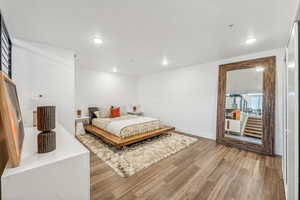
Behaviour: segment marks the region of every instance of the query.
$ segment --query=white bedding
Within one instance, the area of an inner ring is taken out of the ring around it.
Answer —
[[[136,117],[138,118],[134,118],[125,120],[112,121],[112,122],[108,124],[107,129],[107,131],[114,134],[115,134],[119,135],[117,134],[121,133],[122,129],[126,128],[127,127],[139,124],[155,121],[157,121],[157,119],[146,117]]]
[[[125,115],[127,116],[123,116],[115,118],[99,118],[93,119],[92,124],[97,127],[104,130],[109,132],[117,136],[124,138],[155,130],[160,128],[160,121],[157,119],[146,117],[137,116],[129,115]]]

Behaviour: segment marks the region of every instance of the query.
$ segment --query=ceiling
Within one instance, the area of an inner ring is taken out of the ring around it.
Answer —
[[[190,0],[186,1],[180,0],[21,0],[0,0],[0,6],[3,13],[9,30],[14,37],[45,43],[54,46],[72,50],[76,52],[79,66],[104,71],[111,71],[115,66],[120,73],[137,75],[149,73],[175,67],[183,67],[195,64],[208,62],[274,48],[283,47],[287,41],[293,19],[295,15],[297,0]],[[99,47],[92,42],[95,35],[100,35],[104,43]],[[249,37],[254,37],[258,40],[253,45],[246,45],[245,40]],[[160,65],[164,56],[170,61],[168,66]],[[227,25],[234,24],[232,28]]]

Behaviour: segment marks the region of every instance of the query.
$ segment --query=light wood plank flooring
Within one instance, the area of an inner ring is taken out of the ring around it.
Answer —
[[[196,143],[176,154],[147,168],[128,178],[123,178],[115,174],[113,170],[96,156],[95,154],[91,153],[91,199],[95,200],[116,199],[126,199],[130,200],[139,199],[157,199],[161,200],[168,199],[175,200],[180,199],[213,200],[217,199],[224,200],[241,200],[245,199],[258,200],[262,199],[267,200],[284,200],[284,192],[281,169],[281,158],[265,156],[254,153],[242,151],[237,149],[218,145],[213,141],[205,139],[201,139]]]

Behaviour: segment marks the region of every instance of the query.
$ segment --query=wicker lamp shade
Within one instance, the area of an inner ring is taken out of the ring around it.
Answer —
[[[56,149],[56,132],[51,130],[55,128],[55,106],[40,106],[38,107],[37,108],[37,129],[42,132],[38,134],[38,153],[46,153],[52,151]]]

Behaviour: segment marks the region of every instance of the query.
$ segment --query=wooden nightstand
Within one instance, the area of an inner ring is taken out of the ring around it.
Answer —
[[[145,115],[144,114],[143,112],[127,112],[127,114],[141,116]]]

